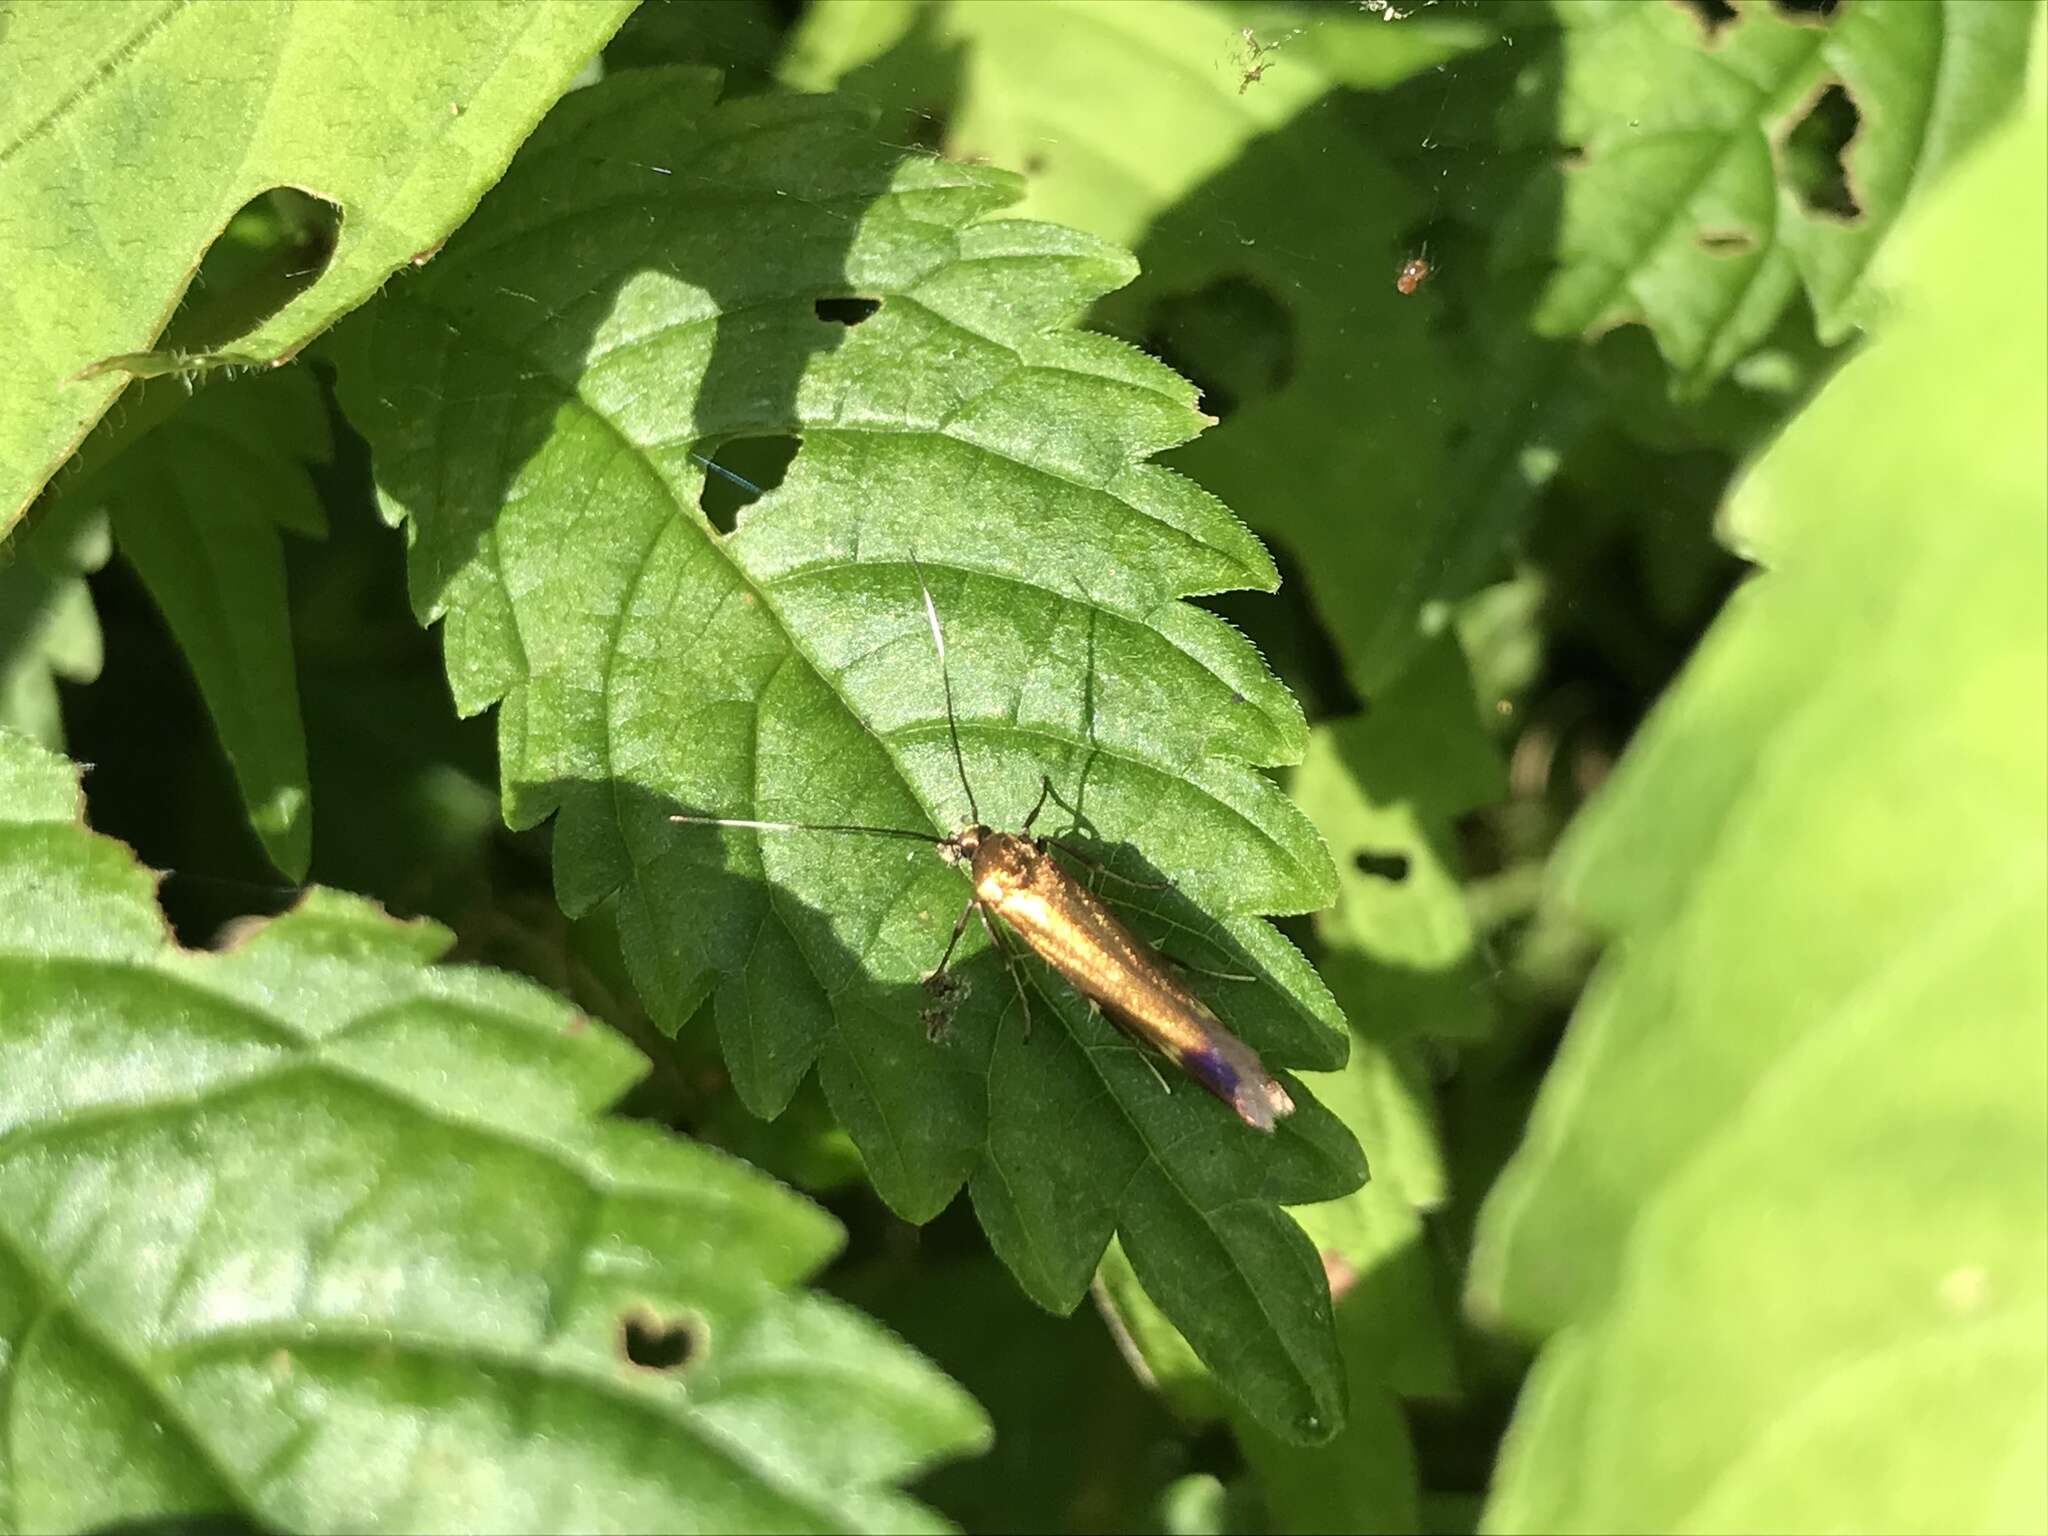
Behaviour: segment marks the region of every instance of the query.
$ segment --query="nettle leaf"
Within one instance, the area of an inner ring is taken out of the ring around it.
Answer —
[[[147,358],[208,246],[244,204],[275,187],[297,186],[341,210],[340,237],[321,279],[222,351],[226,357],[257,362],[287,357],[407,264],[426,259],[468,211],[542,113],[631,8],[625,0],[502,7],[167,6],[101,3],[8,8],[4,44],[11,87],[0,109],[0,268],[9,274],[0,306],[0,374],[10,390],[0,417],[0,536],[4,534],[127,383],[123,368],[98,366],[122,355],[140,372],[176,364]]]
[[[1789,17],[1776,5],[1748,5],[1715,20],[1687,6],[1646,0],[1630,5],[1557,8],[1564,30],[1556,59],[1532,64],[1532,79],[1551,78],[1556,92],[1524,89],[1524,142],[1569,147],[1560,185],[1534,179],[1496,258],[1497,271],[1528,263],[1554,266],[1533,318],[1546,335],[1576,335],[1635,320],[1647,325],[1685,388],[1699,391],[1757,346],[1802,288],[1813,303],[1823,341],[1841,341],[1865,318],[1867,270],[1877,249],[1911,199],[2012,108],[2018,96],[2034,18],[2031,6],[1965,3],[1845,6],[1825,18]]]
[[[1512,1429],[1487,1518],[1494,1529],[2034,1529],[2048,1521],[2040,1468],[2048,1395],[2048,1005],[2041,946],[2048,923],[2048,727],[2040,681],[2048,670],[2042,421],[2048,417],[2048,154],[2039,57],[2030,109],[1915,217],[1883,260],[1892,318],[1751,471],[1730,509],[1734,537],[1766,567],[1730,606],[1560,857],[1563,894],[1621,939],[1594,979],[1535,1111],[1528,1140],[1487,1202],[1474,1258],[1472,1304],[1524,1331],[1552,1332]]]
[[[483,969],[432,965],[450,936],[432,923],[398,923],[359,899],[321,890],[219,954],[183,951],[169,938],[148,873],[120,846],[82,827],[76,769],[18,736],[0,734],[0,1229],[0,1355],[7,1359],[11,1428],[0,1483],[11,1526],[46,1531],[222,1516],[267,1529],[935,1529],[940,1523],[890,1485],[986,1438],[981,1415],[957,1388],[860,1315],[794,1287],[832,1254],[838,1233],[823,1213],[722,1154],[602,1114],[644,1065],[620,1038],[529,983]]]
[[[1288,1434],[1327,1435],[1343,1412],[1326,1291],[1313,1247],[1278,1205],[1340,1195],[1365,1172],[1345,1129],[1308,1099],[1272,1139],[1250,1133],[1204,1093],[1163,1085],[1136,1048],[1032,963],[1030,1039],[1010,981],[971,927],[966,1001],[945,1040],[925,1039],[921,980],[938,961],[968,887],[927,850],[895,841],[676,827],[676,812],[952,831],[966,816],[914,556],[945,625],[965,768],[986,821],[1017,827],[1049,776],[1102,849],[1178,883],[1123,905],[1139,928],[1191,963],[1256,981],[1195,979],[1222,1019],[1275,1065],[1332,1068],[1345,1057],[1344,1022],[1306,962],[1257,914],[1313,910],[1334,883],[1316,832],[1257,766],[1298,758],[1307,735],[1298,708],[1239,635],[1181,597],[1275,580],[1264,551],[1221,503],[1145,457],[1200,430],[1189,386],[1141,353],[1065,324],[1133,270],[1123,252],[1056,225],[988,218],[1016,194],[1013,176],[892,152],[831,99],[762,99],[714,107],[706,76],[654,70],[620,77],[565,101],[456,243],[336,340],[343,403],[373,443],[381,495],[409,524],[416,607],[444,624],[449,674],[465,711],[498,703],[507,816],[521,826],[554,814],[557,890],[572,914],[608,906],[649,1009],[674,1030],[712,971],[717,1025],[735,1090],[756,1114],[777,1114],[812,1067],[885,1200],[911,1220],[930,1218],[966,1183],[991,1241],[1030,1295],[1056,1310],[1076,1305],[1112,1232],[1119,1232],[1144,1283],[1236,1394]],[[794,434],[801,444],[784,475],[723,534],[698,505],[707,477],[692,452]]]
[[[274,865],[293,880],[303,879],[311,857],[311,808],[279,530],[319,538],[326,523],[306,467],[331,455],[323,402],[311,375],[294,369],[205,388],[186,408],[133,442],[101,471],[66,489],[65,504],[108,514],[116,543],[156,602],[193,673],[231,764],[252,825]]]

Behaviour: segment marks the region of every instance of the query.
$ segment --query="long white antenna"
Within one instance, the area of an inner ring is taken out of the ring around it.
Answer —
[[[969,803],[974,825],[981,826],[982,821],[966,772],[959,740],[944,637],[935,606],[916,556],[913,552],[909,557],[918,578],[925,608],[941,671],[950,743],[960,781]]]

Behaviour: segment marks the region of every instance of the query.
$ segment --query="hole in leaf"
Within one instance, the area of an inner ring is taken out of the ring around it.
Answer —
[[[1707,39],[1711,42],[1720,29],[1737,18],[1738,13],[1729,0],[1676,0],[1682,8],[1692,13],[1699,23]]]
[[[1262,397],[1283,389],[1295,373],[1297,340],[1292,311],[1264,287],[1246,276],[1223,277],[1191,293],[1165,297],[1154,306],[1144,335],[1144,347],[1195,383],[1201,391],[1203,408],[1219,419]]]
[[[701,1323],[690,1317],[663,1318],[648,1307],[642,1306],[627,1312],[621,1317],[619,1335],[621,1351],[627,1361],[643,1369],[666,1372],[680,1369],[697,1354],[700,1343]]]
[[[1771,0],[1774,7],[1781,13],[1794,20],[1804,20],[1808,18],[1816,18],[1824,21],[1831,17],[1838,7],[1841,0]]]
[[[794,436],[764,436],[727,439],[714,448],[701,444],[692,454],[705,469],[705,480],[699,495],[699,507],[719,532],[729,534],[735,530],[741,511],[781,484],[801,444]]]
[[[1736,255],[1745,254],[1755,249],[1757,244],[1756,238],[1747,231],[1738,229],[1722,230],[1704,230],[1696,231],[1695,241],[1704,250],[1717,255]]]
[[[1407,855],[1396,851],[1361,850],[1354,854],[1353,862],[1360,872],[1396,883],[1405,881],[1410,869],[1410,861]]]
[[[1806,212],[1850,221],[1862,216],[1851,187],[1844,154],[1860,126],[1860,115],[1846,88],[1839,82],[1830,83],[1805,114],[1784,137],[1779,151],[1785,180]]]
[[[849,327],[857,326],[877,312],[881,306],[881,300],[867,297],[848,296],[820,298],[814,302],[814,312],[821,321],[834,322]]]
[[[294,187],[276,187],[256,195],[235,212],[208,251],[158,344],[158,351],[200,353],[218,350],[257,326],[319,280],[334,252],[342,216],[339,207]]]

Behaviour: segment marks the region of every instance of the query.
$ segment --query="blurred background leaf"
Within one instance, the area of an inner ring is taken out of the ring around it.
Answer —
[[[2030,1529],[2048,1519],[2041,1456],[2048,1415],[2048,996],[2040,965],[2048,915],[2048,721],[2040,685],[2048,670],[2048,484],[2040,444],[2048,409],[2047,120],[2037,63],[2034,107],[1922,211],[1879,265],[1889,303],[1881,333],[1751,470],[1729,509],[1729,537],[1763,567],[1726,612],[1559,859],[1563,895],[1622,941],[1595,977],[1516,1159],[1489,1200],[1471,1282],[1474,1306],[1519,1330],[1552,1334],[1526,1392],[1487,1518],[1494,1528]]]
[[[102,664],[102,637],[84,576],[104,565],[112,547],[104,516],[73,507],[65,516],[49,518],[0,546],[0,726],[57,750],[64,744],[64,728],[57,679],[84,684],[97,680]]]
[[[317,539],[324,533],[324,516],[303,465],[330,456],[324,401],[311,375],[296,371],[242,379],[205,390],[185,409],[132,442],[100,472],[71,484],[50,517],[75,523],[103,514],[118,546],[165,617],[171,638],[192,670],[234,772],[250,821],[271,862],[291,879],[304,878],[311,856],[310,798],[285,586],[285,564],[279,530]]]
[[[2010,110],[2019,95],[2035,8],[2024,4],[1849,5],[1832,14],[1798,14],[1791,7],[1633,4],[1559,7],[1557,114],[1510,121],[1507,143],[1566,153],[1560,204],[1511,205],[1493,269],[1551,267],[1531,319],[1538,332],[1564,337],[1640,322],[1651,329],[1682,393],[1696,394],[1756,349],[1803,286],[1813,305],[1821,339],[1832,344],[1849,336],[1865,306],[1865,274],[1878,247],[1911,199]]]

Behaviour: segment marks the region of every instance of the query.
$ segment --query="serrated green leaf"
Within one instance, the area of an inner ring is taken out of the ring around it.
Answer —
[[[1398,1045],[1368,1038],[1357,1042],[1343,1072],[1304,1075],[1319,1097],[1374,1153],[1374,1181],[1339,1199],[1298,1207],[1291,1213],[1312,1241],[1331,1282],[1349,1411],[1341,1431],[1319,1446],[1276,1432],[1219,1395],[1214,1374],[1153,1300],[1148,1285],[1114,1242],[1100,1266],[1097,1299],[1138,1375],[1185,1420],[1202,1423],[1226,1415],[1253,1470],[1272,1530],[1413,1529],[1419,1508],[1415,1456],[1399,1406],[1401,1397],[1448,1395],[1453,1389],[1452,1343],[1442,1286],[1425,1243],[1422,1215],[1444,1198],[1444,1175],[1426,1084]]]
[[[1144,277],[1098,307],[1102,322],[1195,372],[1223,424],[1178,451],[1173,461],[1292,552],[1355,689],[1369,697],[1394,681],[1426,641],[1420,620],[1431,604],[1461,595],[1495,562],[1589,407],[1567,349],[1536,343],[1511,303],[1437,302],[1446,284],[1477,283],[1479,260],[1451,267],[1421,299],[1397,293],[1393,278],[1446,211],[1484,222],[1488,209],[1444,189],[1442,138],[1489,126],[1498,96],[1435,84],[1449,62],[1501,35],[1470,16],[1423,10],[1396,26],[1354,9],[1137,5],[932,5],[904,10],[894,31],[873,28],[865,6],[816,6],[793,42],[788,69],[809,84],[840,74],[847,90],[945,113],[947,152],[1029,167],[1027,207],[1140,246]],[[1392,152],[1419,142],[1439,151],[1413,166]],[[1408,91],[1355,96],[1345,86],[1387,88],[1406,79]],[[1246,82],[1254,43],[1264,72]]]
[[[1621,938],[1573,1022],[1522,1149],[1487,1204],[1474,1263],[1472,1304],[1522,1330],[1554,1332],[1522,1402],[1486,1517],[1492,1529],[2040,1529],[2048,1520],[2042,1453],[2048,1406],[2048,1020],[2041,937],[2048,928],[2048,727],[2041,684],[2048,671],[2048,480],[2040,440],[2048,409],[2048,152],[2039,58],[2028,112],[1918,212],[1885,256],[1889,321],[1751,472],[1731,507],[1733,537],[1766,567],[1728,609],[1561,857],[1564,893]]]
[[[233,769],[250,821],[273,864],[294,881],[304,879],[311,856],[311,807],[279,529],[318,537],[326,523],[305,466],[331,454],[323,402],[311,375],[297,369],[206,388],[186,409],[132,444],[104,470],[68,488],[65,504],[107,513],[117,546],[151,593],[196,680]]]
[[[674,812],[952,830],[965,814],[914,556],[945,624],[961,747],[983,818],[1018,826],[1048,774],[1108,849],[1134,849],[1179,888],[1126,906],[1141,928],[1196,964],[1262,978],[1201,987],[1224,1021],[1278,1066],[1334,1067],[1345,1054],[1341,1020],[1307,963],[1257,914],[1314,909],[1334,886],[1323,845],[1278,787],[1251,767],[1297,758],[1306,736],[1299,710],[1239,635],[1178,597],[1274,580],[1264,549],[1213,497],[1144,459],[1201,428],[1188,385],[1131,348],[1063,326],[1132,271],[1128,255],[1072,230],[988,216],[1015,195],[1014,177],[893,152],[827,99],[753,100],[715,108],[705,76],[648,70],[565,100],[458,242],[336,340],[342,399],[374,448],[381,496],[410,523],[416,608],[444,624],[448,670],[463,709],[499,706],[506,815],[517,826],[555,814],[556,887],[572,914],[611,905],[629,966],[656,1019],[675,1029],[704,972],[717,972],[716,1017],[734,1087],[756,1113],[777,1113],[812,1066],[886,1201],[910,1219],[928,1219],[966,1182],[995,1247],[1035,1300],[1075,1306],[1113,1230],[1181,1327],[1257,1412],[1292,1434],[1327,1434],[1342,1414],[1326,1294],[1311,1245],[1275,1206],[1353,1188],[1364,1168],[1344,1128],[1307,1101],[1272,1140],[1250,1134],[1204,1094],[1168,1091],[1116,1030],[1035,969],[1029,1041],[1008,978],[970,931],[967,997],[948,1040],[925,1040],[922,987],[968,890],[931,852],[893,841],[679,829]],[[692,450],[764,433],[802,435],[788,474],[724,536],[696,509],[705,475]],[[856,326],[820,319],[816,302],[851,295],[880,305]]]
[[[797,1285],[837,1246],[831,1220],[752,1171],[703,1148],[600,1114],[642,1067],[622,1040],[529,983],[483,969],[430,965],[449,937],[432,923],[399,924],[359,899],[321,890],[219,954],[183,951],[170,941],[146,873],[123,848],[83,829],[75,769],[17,736],[0,735],[0,1343],[8,1365],[9,1427],[0,1491],[12,1528],[49,1531],[224,1516],[275,1529],[931,1529],[937,1522],[890,1485],[982,1438],[982,1420],[961,1392],[872,1324]],[[634,1363],[631,1328],[668,1339],[680,1361]]]
[[[409,263],[425,260],[476,202],[543,111],[631,8],[621,0],[579,4],[399,4],[373,8],[278,5],[206,6],[103,2],[7,8],[0,43],[12,88],[0,101],[0,268],[9,274],[0,333],[0,373],[10,391],[0,417],[0,537],[120,392],[126,375],[93,365],[152,347],[205,249],[242,205],[273,186],[300,186],[341,208],[341,238],[320,280],[231,346],[230,356],[260,362],[288,356]]]
[[[1699,10],[1655,0],[1555,7],[1563,26],[1555,120],[1531,124],[1540,141],[1572,147],[1559,189],[1531,182],[1533,204],[1509,219],[1525,226],[1500,247],[1497,271],[1530,261],[1556,264],[1533,317],[1545,335],[1578,335],[1630,320],[1647,324],[1683,385],[1696,392],[1757,346],[1802,287],[1814,305],[1824,342],[1846,338],[1863,317],[1865,273],[1877,249],[1911,199],[2003,116],[2017,99],[2036,7],[1979,0],[1845,6],[1826,18],[1788,16],[1778,6],[1746,6],[1710,27]],[[1859,119],[1841,163],[1857,212],[1853,217],[1807,208],[1791,183],[1785,140],[1830,84],[1846,89]]]

